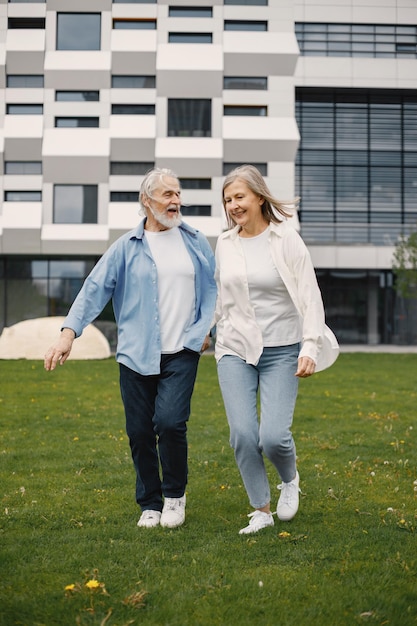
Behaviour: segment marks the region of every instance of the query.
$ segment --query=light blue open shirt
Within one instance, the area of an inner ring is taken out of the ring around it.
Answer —
[[[72,329],[78,337],[86,326],[96,319],[111,298],[118,330],[116,361],[143,375],[156,375],[160,373],[161,344],[158,299],[158,282],[157,269],[144,233],[144,218],[135,229],[127,233],[114,242],[101,258],[86,279],[61,327]],[[195,272],[195,320],[186,331],[185,349],[200,352],[205,337],[209,331],[214,311],[216,296],[216,286],[214,278],[215,263],[213,253],[205,236],[184,222],[178,227],[193,263]]]

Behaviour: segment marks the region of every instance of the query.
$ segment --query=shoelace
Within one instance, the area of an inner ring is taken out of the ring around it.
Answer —
[[[301,489],[294,484],[295,483],[289,482],[291,483],[282,483],[276,487],[282,492],[282,496],[281,496],[286,504],[290,501],[293,496],[293,490],[297,491],[301,493]]]

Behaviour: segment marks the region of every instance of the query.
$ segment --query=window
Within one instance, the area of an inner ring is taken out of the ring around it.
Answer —
[[[135,19],[113,19],[113,29],[131,29],[152,30],[156,30],[157,23],[155,19]]]
[[[155,105],[151,104],[112,104],[112,114],[117,115],[155,115]]]
[[[225,76],[223,82],[223,89],[248,90],[267,90],[268,86],[268,81],[267,77],[237,77]]]
[[[111,191],[110,194],[110,202],[138,202],[139,191]]]
[[[230,173],[233,169],[246,164],[250,164],[256,167],[263,176],[267,176],[268,174],[267,167],[267,163],[263,163],[235,162],[223,162],[223,175],[225,176]]]
[[[5,174],[14,175],[33,175],[42,174],[42,161],[5,161]]]
[[[57,13],[57,33],[56,50],[100,50],[101,36],[101,13]]]
[[[6,86],[10,88],[43,88],[44,84],[44,75],[7,75],[7,79]]]
[[[45,18],[35,17],[8,17],[8,29],[45,29]]]
[[[18,191],[5,191],[4,196],[4,202],[42,202],[42,191],[29,191],[25,190],[25,191],[20,190]]]
[[[211,137],[211,99],[168,99],[168,136],[197,137]]]
[[[210,178],[180,178],[180,184],[182,189],[211,189],[212,185],[212,182]]]
[[[225,105],[224,108],[224,116],[267,116],[267,106],[241,106]]]
[[[268,4],[268,0],[224,0],[224,5],[250,5],[263,6],[267,6]]]
[[[154,168],[154,162],[110,162],[110,175],[131,175],[138,176],[146,174],[150,170]]]
[[[268,21],[239,20],[225,20],[224,25],[224,31],[268,31]]]
[[[65,90],[63,91],[55,91],[55,101],[76,101],[78,102],[83,101],[88,102],[95,101],[99,101],[99,91],[70,91]]]
[[[112,75],[112,88],[133,88],[137,89],[148,88],[156,88],[156,77],[153,75]]]
[[[55,128],[99,128],[99,117],[55,117]]]
[[[195,18],[206,17],[212,17],[213,13],[212,7],[200,7],[170,6],[169,9],[169,17],[191,17]]]
[[[58,224],[84,224],[97,223],[97,207],[98,189],[97,185],[63,185],[55,184],[54,189],[53,223]]]
[[[211,216],[211,205],[181,205],[181,213],[185,216]]]
[[[301,54],[308,56],[342,56],[365,57],[405,58],[417,59],[417,25],[364,24],[332,23],[296,23],[295,30]]]
[[[395,240],[417,221],[417,206],[415,190],[417,183],[417,90],[341,89],[299,88],[297,92],[297,119],[300,130],[301,140],[296,162],[297,194],[301,196],[299,215],[303,234],[307,241],[350,243],[368,243],[383,245]]]
[[[183,32],[185,33],[177,32],[170,32],[168,38],[168,43],[199,43],[212,44],[212,33],[195,33]]]
[[[43,104],[7,104],[6,113],[10,115],[43,115]]]

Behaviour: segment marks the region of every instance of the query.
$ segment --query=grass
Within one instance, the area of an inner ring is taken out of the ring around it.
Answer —
[[[238,536],[250,510],[228,441],[228,433],[212,355],[201,358],[189,428],[190,468],[186,525],[174,530],[137,528],[138,508],[134,501],[134,479],[118,386],[118,369],[113,359],[93,362],[70,361],[52,373],[45,373],[39,361],[0,361],[0,497],[0,626],[139,625],[183,626],[240,625],[260,626],[349,626],[359,624],[402,626],[417,625],[417,462],[415,421],[417,354],[342,354],[333,368],[301,382],[294,427],[303,495],[297,518],[251,536]],[[273,488],[278,480],[268,467]]]

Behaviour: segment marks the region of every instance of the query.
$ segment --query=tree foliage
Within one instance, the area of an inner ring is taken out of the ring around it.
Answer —
[[[393,270],[397,278],[396,288],[399,294],[405,298],[412,298],[417,296],[417,230],[406,237],[401,237],[395,248],[393,258]]]

